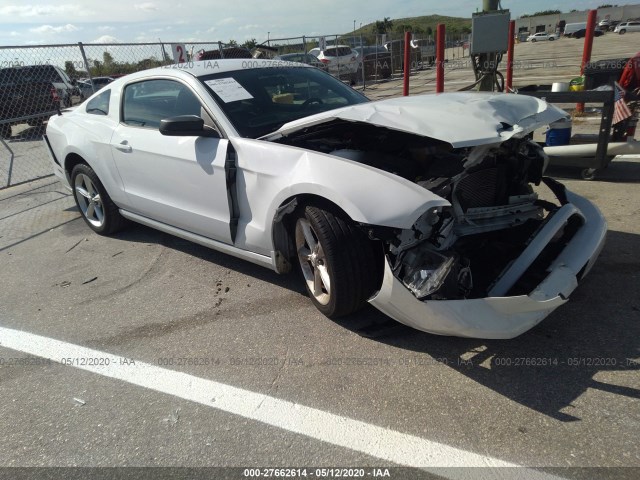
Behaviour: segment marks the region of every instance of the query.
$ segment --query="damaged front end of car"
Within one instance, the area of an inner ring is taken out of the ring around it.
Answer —
[[[384,279],[379,293],[370,301],[373,305],[397,320],[421,330],[439,334],[488,338],[512,338],[531,328],[564,302],[590,268],[604,244],[606,224],[598,209],[585,199],[567,191],[563,185],[543,174],[547,159],[541,147],[527,138],[513,138],[496,147],[477,147],[456,152],[460,157],[461,171],[453,176],[428,178],[417,183],[448,200],[451,206],[437,207],[426,212],[408,229],[397,229],[392,233],[386,228],[370,228],[370,237],[385,240],[388,245]],[[542,199],[533,186],[546,185],[554,200]]]
[[[380,290],[369,302],[396,320],[421,330],[437,334],[487,338],[512,338],[531,328],[564,302],[591,267],[603,246],[606,232],[606,222],[597,208],[589,201],[566,190],[563,185],[543,175],[549,160],[542,148],[532,140],[533,131],[564,116],[565,112],[536,99],[514,95],[447,94],[403,99],[360,105],[286,126],[272,141],[331,155],[386,171],[418,185],[445,201],[424,211],[411,226],[400,228],[360,223],[372,240],[380,241],[385,247],[385,271]],[[544,186],[548,187],[543,199]]]

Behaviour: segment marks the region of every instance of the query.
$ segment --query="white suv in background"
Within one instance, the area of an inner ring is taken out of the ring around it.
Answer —
[[[627,32],[640,32],[640,21],[626,21],[628,22],[623,22],[617,25],[614,31],[615,33],[624,34]]]
[[[338,45],[336,46],[327,46],[323,51],[319,48],[311,49],[308,53],[315,56],[321,62],[326,65],[330,74],[339,77],[346,77],[353,81],[357,81],[358,77],[357,73],[359,65],[358,52],[347,45]]]

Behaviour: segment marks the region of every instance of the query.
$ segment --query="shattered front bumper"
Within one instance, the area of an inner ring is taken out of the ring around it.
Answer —
[[[604,246],[606,231],[606,221],[596,206],[585,198],[564,189],[567,202],[556,214],[576,214],[582,217],[584,223],[551,265],[549,275],[529,295],[511,296],[492,296],[478,299],[462,300],[437,300],[419,301],[393,274],[387,261],[381,290],[369,301],[372,305],[395,320],[419,330],[435,334],[490,339],[506,339],[515,337],[532,328],[558,307],[566,302],[569,296],[588,272]],[[553,233],[550,229],[540,231],[523,253],[514,263],[524,267],[535,259],[535,251],[545,247]],[[514,265],[511,274],[518,271],[518,265]]]

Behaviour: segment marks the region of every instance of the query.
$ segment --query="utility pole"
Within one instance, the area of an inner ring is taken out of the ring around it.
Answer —
[[[493,69],[497,69],[496,60],[497,62],[497,53],[488,53],[486,54],[480,55],[480,65],[483,70],[490,69],[494,65]],[[478,91],[494,91],[495,79],[495,75],[486,75],[479,84]],[[498,10],[499,0],[483,0],[483,13],[493,12]]]

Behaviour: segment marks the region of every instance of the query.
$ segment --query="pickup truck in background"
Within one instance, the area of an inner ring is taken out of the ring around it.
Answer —
[[[31,126],[37,126],[42,124],[52,115],[61,108],[71,106],[73,95],[79,95],[79,91],[75,84],[61,68],[51,65],[32,65],[6,68],[0,69],[0,138],[11,138],[11,126],[26,123]]]

